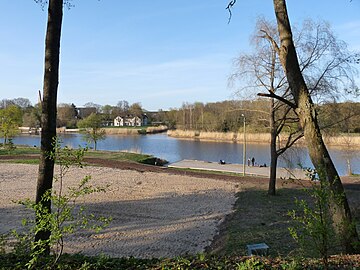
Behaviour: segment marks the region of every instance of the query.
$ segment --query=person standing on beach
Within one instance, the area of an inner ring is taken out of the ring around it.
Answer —
[[[252,166],[255,166],[255,159],[256,158],[252,157],[251,162],[252,162]]]

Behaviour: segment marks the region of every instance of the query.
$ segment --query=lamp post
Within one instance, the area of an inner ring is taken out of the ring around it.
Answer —
[[[243,176],[245,176],[246,160],[246,119],[244,114],[240,115],[244,118],[243,127]]]

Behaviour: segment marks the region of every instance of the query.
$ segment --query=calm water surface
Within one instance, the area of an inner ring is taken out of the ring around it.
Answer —
[[[154,135],[148,135],[140,136],[138,135],[130,136],[108,135],[104,141],[100,141],[97,148],[100,150],[110,150],[115,151],[124,150],[135,151],[152,155],[173,162],[185,159],[192,159],[217,162],[222,159],[230,163],[242,163],[243,157],[243,145],[235,143],[213,142],[207,142],[195,140],[185,140],[169,137],[165,134],[156,134]],[[306,148],[302,147],[295,147],[279,160],[278,166],[287,167],[297,167],[297,164],[301,164],[306,167],[312,167]],[[270,164],[270,153],[268,144],[247,144],[247,158],[255,157],[257,164]],[[330,154],[341,176],[346,174],[346,164],[344,158],[344,154],[340,149],[334,148],[329,148]],[[70,146],[74,148],[81,146],[86,146],[81,134],[63,134],[60,137],[64,145]],[[22,135],[14,138],[13,143],[34,146],[40,146],[40,137],[35,135]],[[352,166],[354,173],[360,173],[360,166],[358,158],[352,161]]]

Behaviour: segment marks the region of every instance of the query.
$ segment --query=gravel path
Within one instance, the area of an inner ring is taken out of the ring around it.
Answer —
[[[100,167],[87,167],[83,169],[71,169],[65,178],[65,185],[70,186],[76,185],[80,179],[86,175],[92,175],[92,184],[103,186],[110,185],[105,193],[92,194],[82,201],[91,213],[114,217],[110,226],[99,233],[94,233],[83,231],[77,233],[66,239],[65,246],[65,252],[81,252],[88,255],[95,255],[104,254],[117,257],[132,256],[144,258],[159,257],[172,257],[188,253],[193,254],[203,251],[205,247],[209,245],[216,234],[218,226],[225,216],[231,212],[239,185],[233,182],[211,179],[151,172],[142,172]],[[0,163],[0,234],[14,228],[21,228],[21,219],[27,215],[26,211],[11,201],[34,197],[37,177],[37,166],[32,165]]]

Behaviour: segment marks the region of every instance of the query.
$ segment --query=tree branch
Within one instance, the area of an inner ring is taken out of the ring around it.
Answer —
[[[229,14],[228,25],[230,22],[232,17],[232,13],[231,9],[232,9],[236,2],[236,0],[231,0],[228,4],[226,8],[226,10],[228,10]]]
[[[282,97],[277,95],[274,93],[270,92],[269,94],[263,93],[259,93],[256,95],[263,97],[275,98],[276,99],[286,104],[292,108],[295,109],[297,108],[295,104]]]
[[[269,40],[272,45],[274,50],[275,50],[278,55],[280,55],[280,51],[278,46],[276,42],[265,30],[262,29],[259,31],[265,34],[262,36],[261,37],[266,39]]]

